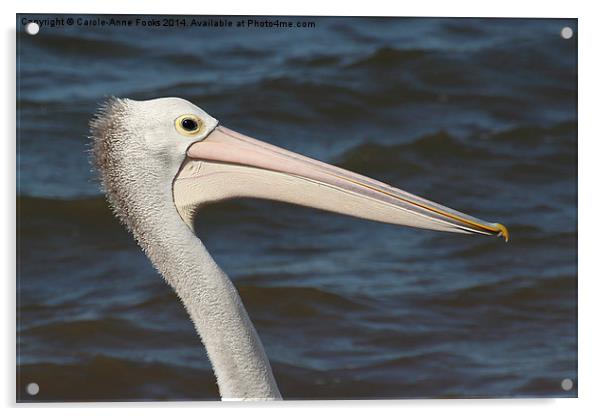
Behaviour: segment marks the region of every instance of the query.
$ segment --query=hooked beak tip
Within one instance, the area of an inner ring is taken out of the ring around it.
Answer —
[[[509,234],[508,230],[503,224],[498,223],[494,224],[498,231],[497,237],[503,237],[506,243],[507,242],[509,241]]]

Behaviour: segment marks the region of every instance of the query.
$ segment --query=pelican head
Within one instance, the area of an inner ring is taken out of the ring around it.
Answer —
[[[233,284],[214,261],[193,231],[193,217],[198,207],[211,202],[238,197],[262,198],[298,204],[376,221],[442,231],[509,237],[503,225],[483,221],[374,180],[279,148],[241,134],[220,125],[218,121],[190,102],[176,98],[162,98],[146,101],[109,99],[91,124],[94,157],[105,192],[114,212],[130,230],[153,264],[177,293],[189,314],[205,346],[214,370],[222,397],[233,399],[277,399],[281,397],[264,349]]]
[[[129,215],[138,208],[149,209],[140,205],[160,195],[168,199],[185,223],[191,228],[196,209],[206,203],[238,197],[262,198],[297,204],[376,221],[440,231],[500,236],[508,241],[508,230],[502,225],[481,220],[361,175],[299,155],[241,134],[220,125],[217,120],[190,102],[177,98],[162,98],[145,101],[136,101],[128,99],[110,99],[92,123],[92,135],[95,140],[94,153],[110,201],[117,214],[131,229],[141,216]]]

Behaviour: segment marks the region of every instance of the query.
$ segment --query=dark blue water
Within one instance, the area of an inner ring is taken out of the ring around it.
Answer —
[[[491,19],[294,18],[317,23],[312,29],[44,27],[37,37],[18,33],[18,329],[17,386],[19,400],[110,400],[215,399],[219,396],[207,357],[181,304],[108,209],[88,161],[88,121],[104,97],[112,95],[140,99],[177,95],[194,102],[229,127],[290,149],[370,176],[487,220],[505,223],[511,231],[510,244],[494,238],[448,234],[384,225],[274,202],[243,200],[218,204],[202,210],[198,219],[199,235],[235,283],[263,340],[284,398],[348,398],[576,396],[577,392],[577,20]],[[27,383],[38,382],[41,392],[33,398],[24,392]],[[563,26],[571,26],[576,35],[568,41],[559,35]],[[560,388],[565,377],[575,382],[570,392]]]

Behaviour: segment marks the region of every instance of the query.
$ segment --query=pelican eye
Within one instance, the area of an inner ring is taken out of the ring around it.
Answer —
[[[177,118],[175,124],[176,130],[180,133],[187,136],[194,135],[200,131],[202,126],[202,122],[198,116],[192,115],[184,115]]]

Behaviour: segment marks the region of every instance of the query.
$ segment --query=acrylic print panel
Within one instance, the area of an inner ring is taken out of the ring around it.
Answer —
[[[221,398],[345,399],[511,397],[575,397],[577,393],[576,285],[577,20],[567,19],[350,18],[320,17],[18,15],[17,54],[18,179],[17,400],[28,401],[215,400]],[[296,155],[300,154],[329,164],[325,166]]]

